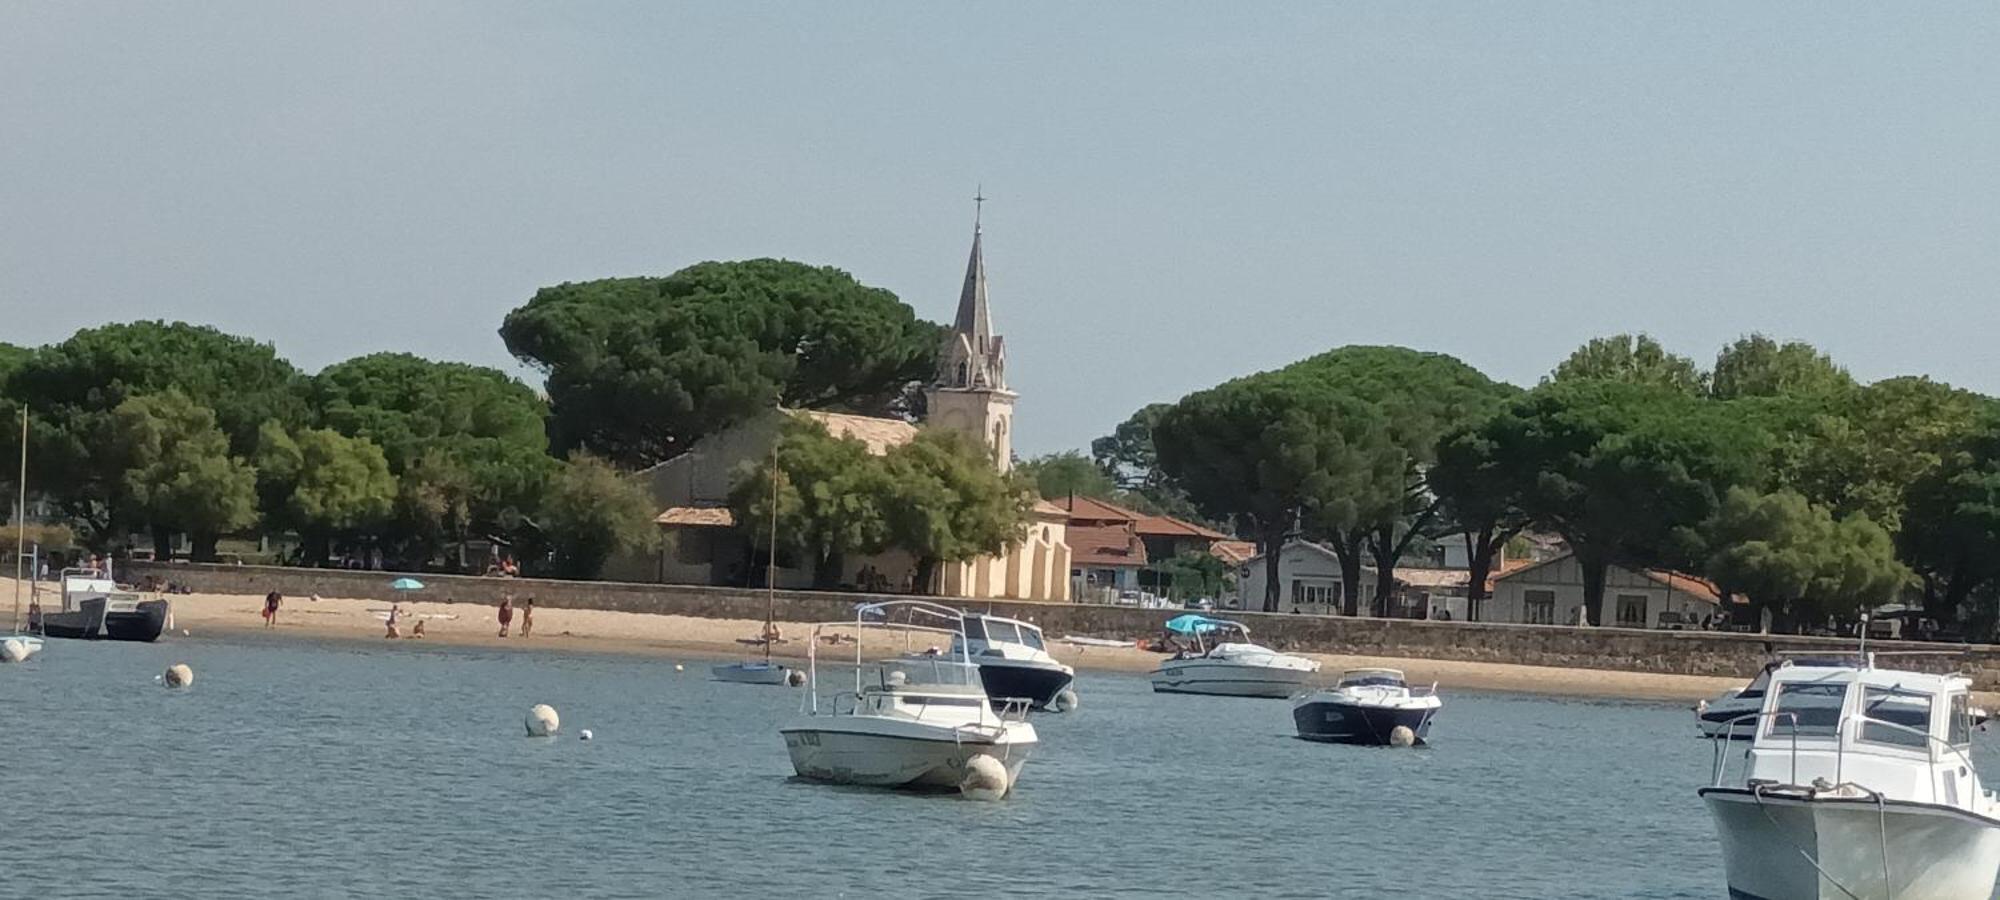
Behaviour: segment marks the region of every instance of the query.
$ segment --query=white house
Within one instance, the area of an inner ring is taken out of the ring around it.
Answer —
[[[1283,546],[1280,558],[1280,612],[1329,615],[1341,612],[1343,579],[1338,557],[1331,549],[1313,542],[1294,540]],[[1267,570],[1265,555],[1259,554],[1244,562],[1239,581],[1241,608],[1261,611],[1266,590]],[[1361,569],[1359,594],[1364,611],[1376,588],[1376,574],[1373,568],[1365,566]]]
[[[1685,620],[1700,621],[1717,613],[1723,600],[1714,586],[1698,577],[1661,570],[1638,570],[1612,565],[1605,575],[1604,625],[1632,628],[1659,628],[1662,614],[1671,612]],[[1570,553],[1558,557],[1501,574],[1494,579],[1492,596],[1481,611],[1478,620],[1507,623],[1577,625],[1584,602],[1584,584],[1580,565]]]

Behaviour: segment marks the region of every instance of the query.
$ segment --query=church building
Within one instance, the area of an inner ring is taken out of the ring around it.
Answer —
[[[914,439],[918,429],[904,420],[807,410],[779,409],[702,439],[683,454],[639,472],[662,511],[655,520],[664,533],[660,551],[647,557],[613,560],[606,576],[625,580],[741,586],[762,585],[762,565],[727,505],[729,490],[747,465],[768,455],[786,418],[813,419],[835,436],[860,440],[876,455]],[[1002,472],[1011,470],[1013,417],[1017,395],[1007,387],[1005,343],[992,329],[981,227],[976,218],[970,256],[953,326],[941,350],[938,369],[926,391],[926,424],[976,435],[988,446],[995,466]],[[1038,500],[1023,541],[998,555],[939,565],[933,584],[914,585],[915,561],[902,551],[847,559],[841,582],[858,589],[921,593],[947,597],[1068,601],[1071,595],[1071,550],[1066,542],[1067,510]],[[776,578],[780,587],[804,588],[812,582],[809,567],[780,553]]]

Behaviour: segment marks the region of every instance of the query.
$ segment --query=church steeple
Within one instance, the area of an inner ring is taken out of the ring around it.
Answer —
[[[988,301],[988,282],[983,260],[983,231],[980,220],[985,199],[982,191],[975,195],[975,225],[971,249],[952,332],[948,335],[942,352],[936,386],[943,389],[985,389],[1006,390],[1004,340],[993,332]]]

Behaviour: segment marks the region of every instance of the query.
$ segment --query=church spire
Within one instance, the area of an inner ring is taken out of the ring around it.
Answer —
[[[975,351],[984,354],[992,336],[987,296],[987,282],[982,253],[982,232],[980,221],[984,201],[983,190],[975,193],[975,226],[972,245],[954,326],[954,331],[969,338]]]

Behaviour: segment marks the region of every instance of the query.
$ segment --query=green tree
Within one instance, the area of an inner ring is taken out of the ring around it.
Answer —
[[[1996,409],[1994,400],[1925,378],[1901,377],[1882,381],[1823,400],[1765,401],[1758,408],[1776,438],[1774,483],[1800,492],[1815,504],[1827,506],[1835,515],[1864,514],[1893,533],[1905,527],[1904,506],[1908,489],[1962,445]],[[1759,403],[1754,400],[1735,401],[1739,405]]]
[[[1967,597],[2000,577],[2000,418],[1989,419],[1937,465],[1911,482],[1906,498],[1907,519],[1897,541],[1903,556],[1922,583],[1926,612],[1945,621],[1956,621],[1965,609]]]
[[[229,452],[228,437],[217,428],[214,413],[177,391],[130,397],[112,411],[105,450],[122,464],[122,497],[129,500],[133,521],[148,527],[154,538],[156,552],[164,559],[171,555],[170,536],[180,531],[190,535],[196,561],[213,561],[218,536],[252,526],[257,520],[256,470]]]
[[[1220,559],[1210,553],[1198,551],[1186,551],[1157,563],[1156,568],[1159,573],[1165,575],[1175,594],[1183,598],[1204,597],[1213,599],[1221,595],[1229,567]]]
[[[730,492],[730,505],[740,529],[753,546],[770,553],[773,518],[773,464],[777,472],[776,536],[780,545],[810,560],[815,589],[837,589],[849,555],[881,552],[891,539],[882,503],[889,494],[886,465],[858,439],[835,437],[814,420],[787,421],[770,457],[747,465]]]
[[[349,438],[331,429],[302,429],[294,436],[274,422],[263,426],[256,460],[258,491],[266,525],[293,528],[301,537],[308,561],[315,565],[325,564],[330,555],[331,543],[336,537],[362,531],[379,534],[394,510],[399,487],[381,448],[364,438]]]
[[[391,536],[407,566],[422,567],[446,552],[449,567],[462,571],[467,568],[466,543],[477,535],[506,536],[526,547],[552,547],[559,538],[544,527],[537,529],[529,515],[542,505],[544,489],[563,463],[529,446],[504,443],[497,439],[459,435],[437,439],[398,475],[399,487]]]
[[[1448,436],[1439,444],[1437,463],[1426,472],[1426,483],[1440,503],[1439,516],[1447,525],[1439,530],[1460,535],[1468,551],[1468,600],[1480,601],[1488,598],[1487,584],[1496,558],[1529,523],[1522,506],[1522,495],[1527,487],[1515,473],[1510,471],[1500,447],[1478,425]]]
[[[1436,464],[1438,447],[1444,436],[1490,418],[1518,390],[1496,382],[1452,356],[1397,347],[1348,346],[1304,360],[1284,370],[1322,383],[1333,392],[1371,403],[1385,419],[1387,432],[1401,458],[1397,477],[1366,485],[1366,490],[1353,496],[1360,510],[1350,523],[1319,522],[1343,566],[1344,603],[1349,614],[1356,613],[1362,549],[1380,572],[1391,572],[1415,542],[1437,536],[1440,525],[1438,495],[1427,485],[1428,471]],[[1372,604],[1376,615],[1385,615],[1396,584],[1392,578],[1379,578]]]
[[[1354,527],[1368,514],[1367,492],[1381,484],[1400,485],[1404,461],[1378,409],[1363,401],[1335,391],[1321,381],[1291,373],[1268,373],[1239,379],[1185,397],[1162,416],[1153,432],[1161,467],[1208,515],[1245,522],[1268,562],[1264,610],[1278,610],[1279,551],[1305,517],[1337,527]]]
[[[1707,559],[1706,572],[1727,590],[1743,592],[1760,612],[1768,610],[1780,630],[1788,631],[1829,616],[1848,617],[1893,599],[1912,575],[1897,559],[1889,534],[1862,515],[1837,519],[1824,507],[1811,505],[1803,495],[1788,491],[1762,495],[1745,488],[1730,489],[1710,528],[1715,551]]]
[[[1829,357],[1804,342],[1779,343],[1761,334],[1751,334],[1724,348],[1718,355],[1712,377],[1711,395],[1726,400],[1748,397],[1828,397],[1855,388],[1855,381]]]
[[[1161,418],[1174,404],[1152,403],[1141,408],[1116,427],[1112,434],[1094,439],[1091,445],[1091,456],[1095,463],[1121,487],[1130,490],[1141,490],[1155,485],[1164,479],[1164,473],[1160,472],[1152,432]]]
[[[1689,358],[1668,352],[1657,340],[1648,335],[1621,334],[1589,340],[1558,365],[1546,381],[1600,380],[1661,387],[1690,395],[1707,393],[1708,376]]]
[[[536,519],[549,551],[549,569],[557,578],[590,579],[598,577],[606,561],[616,553],[644,553],[656,547],[659,539],[652,498],[641,483],[601,460],[579,455],[560,465],[549,479]]]
[[[364,438],[381,447],[393,470],[400,472],[435,444],[458,437],[495,442],[545,453],[547,446],[545,426],[546,405],[529,387],[495,369],[459,363],[430,361],[405,353],[376,353],[331,365],[311,379],[311,396],[322,425],[347,436]]]
[[[1052,501],[1073,495],[1109,501],[1115,501],[1120,495],[1119,486],[1103,469],[1077,451],[1071,450],[1048,454],[1018,463],[1015,469],[1035,484],[1041,497]]]
[[[1035,501],[1034,487],[1018,475],[999,473],[993,466],[989,450],[978,439],[947,429],[925,428],[909,443],[890,449],[883,459],[889,482],[882,504],[892,544],[911,553],[917,562],[915,575],[919,590],[932,584],[939,564],[962,562],[997,554],[1023,540]]]
[[[1596,380],[1550,383],[1533,391],[1471,433],[1489,445],[1490,463],[1480,472],[1499,481],[1492,489],[1517,503],[1522,516],[1565,537],[1583,572],[1586,604],[1592,624],[1601,623],[1605,575],[1609,565],[1689,567],[1706,556],[1700,529],[1715,513],[1727,488],[1757,483],[1764,463],[1765,435],[1716,404],[1667,387]]]
[[[507,317],[500,332],[514,356],[546,373],[556,450],[585,449],[626,466],[643,466],[678,455],[698,439],[779,404],[804,408],[838,408],[876,414],[903,410],[912,384],[933,374],[942,333],[937,326],[920,320],[889,291],[863,285],[841,270],[779,260],[699,263],[665,278],[610,279],[545,288]]]

